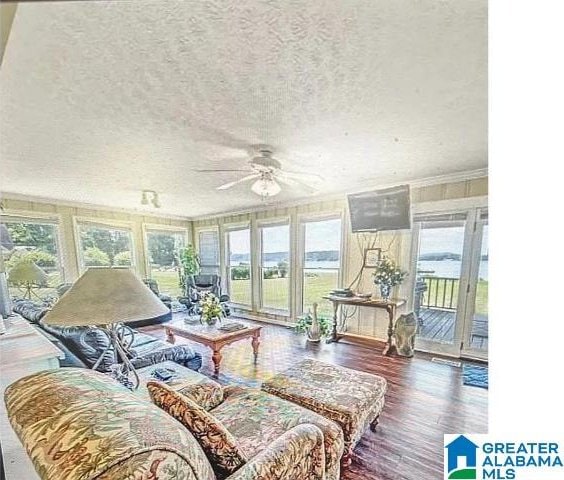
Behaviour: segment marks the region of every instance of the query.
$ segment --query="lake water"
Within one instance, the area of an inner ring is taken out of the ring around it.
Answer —
[[[305,261],[305,267],[314,269],[315,268],[322,268],[339,269],[339,261]],[[265,267],[276,267],[278,262],[269,262],[265,262]]]
[[[439,277],[456,278],[460,278],[461,261],[451,260],[444,260],[440,261],[422,261],[418,262],[418,271],[433,271],[433,275]],[[318,268],[324,268],[339,269],[339,262],[331,261],[307,261],[304,267],[313,269]],[[479,278],[484,279],[488,279],[488,261],[481,261],[480,266]],[[277,266],[277,262],[266,262],[266,267],[273,267]]]
[[[438,277],[459,278],[461,269],[461,261],[451,260],[444,260],[440,261],[418,261],[418,271],[433,271],[433,275]],[[481,261],[480,264],[479,278],[484,279],[488,279],[488,261]]]

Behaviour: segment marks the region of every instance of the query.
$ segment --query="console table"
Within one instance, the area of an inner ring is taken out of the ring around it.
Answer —
[[[323,298],[332,302],[334,314],[333,317],[333,329],[331,338],[327,341],[332,342],[337,342],[344,335],[337,333],[337,325],[338,321],[339,307],[344,306],[367,307],[385,310],[388,314],[388,329],[387,333],[388,337],[386,345],[383,352],[384,355],[390,355],[395,351],[395,347],[393,343],[393,339],[395,320],[397,309],[405,304],[407,300],[401,299],[392,299],[388,301],[381,299],[376,299],[352,296],[348,297],[332,295],[323,296]]]

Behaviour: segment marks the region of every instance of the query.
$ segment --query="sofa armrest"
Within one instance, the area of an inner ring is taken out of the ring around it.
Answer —
[[[264,450],[254,457],[236,472],[227,478],[230,480],[294,480],[298,479],[305,480],[321,480],[325,478],[325,455],[323,434],[319,428],[311,424],[302,424],[293,428],[274,441]]]

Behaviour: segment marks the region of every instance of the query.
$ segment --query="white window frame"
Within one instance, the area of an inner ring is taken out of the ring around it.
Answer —
[[[341,224],[340,247],[338,274],[338,287],[342,286],[344,275],[344,259],[346,251],[345,212],[341,211],[339,212],[298,215],[298,234],[297,257],[296,262],[297,266],[295,278],[296,282],[296,297],[294,300],[294,308],[298,316],[304,314],[304,278],[305,256],[305,224],[330,220],[340,220]]]
[[[123,230],[127,230],[130,236],[131,248],[131,264],[130,268],[139,275],[137,263],[137,254],[135,242],[134,227],[134,222],[124,221],[119,221],[94,217],[73,216],[73,226],[75,238],[75,245],[79,271],[82,275],[88,268],[84,262],[82,245],[80,233],[80,225],[85,223],[95,227]]]
[[[200,227],[196,228],[195,235],[195,248],[199,257],[200,255],[200,233],[205,232],[213,232],[217,234],[218,242],[218,265],[202,265],[208,267],[217,267],[218,275],[222,276],[221,275],[223,271],[222,260],[222,244],[220,230],[218,226],[213,226],[209,227]],[[200,259],[201,262],[201,256]]]
[[[67,272],[66,263],[67,259],[63,251],[64,240],[62,230],[62,216],[59,214],[49,214],[41,212],[4,210],[0,215],[0,223],[27,223],[50,224],[54,225],[56,228],[55,243],[57,254],[57,263],[61,278],[61,282],[64,283],[67,281]]]
[[[467,352],[461,348],[460,341],[464,340],[464,331],[467,320],[467,304],[469,300],[469,295],[467,291],[470,280],[471,246],[473,239],[472,225],[476,222],[476,215],[479,210],[488,206],[488,196],[480,196],[449,200],[442,200],[430,202],[423,202],[412,205],[412,214],[414,218],[418,215],[449,214],[462,213],[466,214],[463,250],[463,258],[461,269],[456,315],[454,339],[452,344],[442,344],[421,338],[417,338],[416,350],[437,353],[458,358],[463,353]],[[409,270],[414,272],[419,249],[419,223],[414,221],[412,225],[411,244],[409,250]],[[408,310],[413,310],[413,294],[416,278],[415,273],[408,276],[408,280],[405,285],[407,296],[408,300]]]
[[[250,221],[238,223],[232,223],[224,225],[222,229],[222,233],[224,240],[224,257],[224,274],[226,290],[231,298],[231,274],[230,254],[229,233],[231,232],[243,230],[249,230],[250,260],[250,274],[251,296],[249,304],[243,304],[236,302],[231,299],[230,303],[236,308],[243,310],[252,311],[254,302],[253,293],[255,282],[253,252],[252,246],[253,240],[253,226]]]
[[[168,233],[173,234],[181,234],[184,238],[185,247],[189,245],[189,233],[187,228],[175,226],[154,224],[148,223],[142,223],[143,239],[143,249],[145,264],[147,278],[152,278],[151,269],[150,254],[148,248],[148,235],[151,233],[159,233],[164,234]]]
[[[283,316],[290,316],[292,305],[292,284],[293,276],[292,259],[293,255],[292,246],[292,226],[290,216],[271,218],[257,221],[256,225],[257,233],[257,242],[258,256],[257,254],[258,269],[257,273],[258,277],[258,304],[260,313],[268,313]],[[288,252],[289,256],[288,267],[288,301],[286,309],[278,309],[271,307],[265,306],[263,302],[263,248],[262,228],[277,227],[278,226],[288,226]]]

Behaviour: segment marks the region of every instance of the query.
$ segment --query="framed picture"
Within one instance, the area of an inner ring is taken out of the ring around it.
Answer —
[[[364,255],[364,268],[377,268],[378,264],[381,259],[381,248],[372,248],[370,249],[366,249]]]

